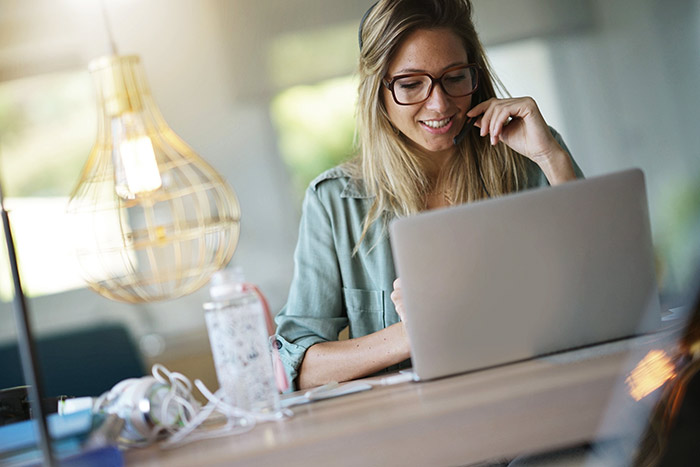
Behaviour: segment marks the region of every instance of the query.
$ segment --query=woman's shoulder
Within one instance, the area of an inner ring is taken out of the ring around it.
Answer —
[[[345,163],[329,169],[323,172],[310,182],[308,189],[320,194],[336,196],[343,198],[365,198],[369,197],[365,189],[364,184],[361,179],[356,176],[356,172],[353,167],[347,163]]]
[[[326,170],[320,174],[309,183],[309,188],[317,192],[321,184],[333,186],[338,185],[342,185],[350,179],[349,173],[344,168],[342,164]]]

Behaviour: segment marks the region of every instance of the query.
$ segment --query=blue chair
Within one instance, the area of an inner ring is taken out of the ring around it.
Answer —
[[[106,324],[39,338],[36,344],[45,397],[70,396],[97,396],[108,390],[122,379],[145,376],[144,363],[136,345],[125,327],[120,324]],[[0,389],[25,385],[17,344],[16,342],[0,346]]]

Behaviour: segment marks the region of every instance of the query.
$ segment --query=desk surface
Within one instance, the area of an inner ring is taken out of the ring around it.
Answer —
[[[128,465],[160,466],[251,465],[441,465],[461,465],[575,444],[593,439],[597,434],[614,387],[631,367],[629,344],[612,343],[603,351],[587,349],[552,357],[527,361],[429,382],[408,382],[295,407],[293,417],[283,421],[260,424],[246,434],[199,441],[171,450],[160,450],[157,446],[125,453]]]

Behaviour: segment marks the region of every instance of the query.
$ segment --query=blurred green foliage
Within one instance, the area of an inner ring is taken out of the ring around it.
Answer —
[[[351,76],[324,81],[313,86],[296,86],[283,91],[273,99],[271,106],[272,118],[278,133],[278,141],[280,152],[291,173],[297,192],[301,198],[308,183],[320,173],[346,160],[353,155],[353,142],[355,130],[354,112],[357,90],[356,80]]]
[[[700,272],[700,173],[695,177],[690,176],[683,180],[677,180],[664,203],[666,207],[664,218],[661,223],[663,230],[659,236],[658,246],[663,259],[661,270],[661,276],[662,287],[670,294],[683,296],[699,286],[691,281],[699,279],[693,275]]]
[[[93,86],[86,71],[48,74],[0,83],[0,172],[6,197],[55,196],[67,196],[76,182],[96,136],[96,115]]]

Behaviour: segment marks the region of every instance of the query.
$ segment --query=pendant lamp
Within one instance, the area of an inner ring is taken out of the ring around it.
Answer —
[[[107,298],[130,303],[149,302],[181,297],[202,287],[214,272],[226,266],[233,254],[238,240],[240,212],[235,192],[220,175],[168,127],[152,97],[138,56],[109,55],[93,61],[88,65],[96,86],[99,109],[97,138],[70,199],[67,210],[72,228],[77,258],[88,286]]]

